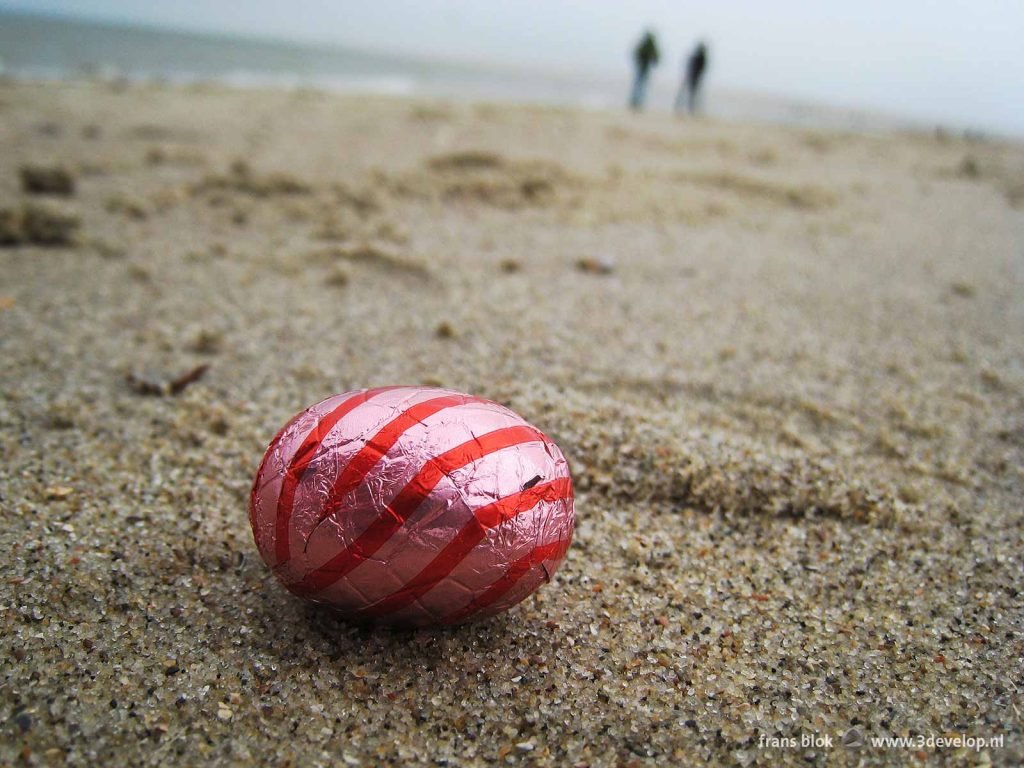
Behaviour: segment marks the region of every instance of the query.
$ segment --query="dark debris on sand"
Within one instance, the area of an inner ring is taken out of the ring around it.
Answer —
[[[66,197],[72,196],[75,192],[76,183],[74,174],[68,168],[58,165],[49,166],[41,165],[23,165],[19,171],[23,191],[28,194],[61,196]]]
[[[34,245],[56,247],[73,245],[76,241],[76,234],[80,226],[80,220],[78,216],[55,206],[36,203],[25,203],[19,206],[0,208],[0,246]]]

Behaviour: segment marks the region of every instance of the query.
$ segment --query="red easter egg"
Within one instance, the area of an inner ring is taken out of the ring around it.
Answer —
[[[261,557],[290,591],[315,602],[324,603],[355,620],[406,625],[452,624],[492,615],[515,605],[551,579],[570,545],[574,523],[573,490],[568,465],[559,448],[545,435],[503,405],[449,390],[423,387],[389,387],[344,393],[325,399],[294,417],[272,441],[257,472],[251,495],[250,522]]]

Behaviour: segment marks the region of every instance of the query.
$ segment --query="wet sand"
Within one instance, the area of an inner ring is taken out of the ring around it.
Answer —
[[[0,450],[3,636],[0,658],[0,762],[49,764],[564,765],[963,763],[1021,761],[1022,554],[1024,458],[1024,148],[1011,143],[918,135],[863,136],[661,117],[292,93],[78,83],[35,85],[0,83]],[[577,484],[577,539],[552,583],[504,617],[455,629],[406,633],[355,628],[288,595],[258,559],[245,516],[249,486],[266,444],[294,412],[336,391],[398,383],[439,384],[504,402],[550,434],[566,452]],[[962,734],[1005,741],[984,751],[842,746],[841,738]],[[833,747],[764,748],[765,738],[833,737]]]

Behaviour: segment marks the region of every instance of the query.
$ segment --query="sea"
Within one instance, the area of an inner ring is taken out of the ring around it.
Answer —
[[[630,84],[630,71],[615,77],[604,73],[543,71],[467,62],[417,58],[330,45],[312,44],[125,25],[59,17],[26,15],[0,11],[0,76],[26,80],[106,79],[186,84],[214,82],[241,88],[317,89],[342,93],[362,93],[445,100],[565,106],[589,110],[624,110]],[[709,117],[727,120],[780,123],[816,128],[872,133],[931,128],[885,115],[807,103],[775,96],[709,86],[702,107]],[[654,81],[648,99],[650,110],[668,113],[674,102],[676,84]]]

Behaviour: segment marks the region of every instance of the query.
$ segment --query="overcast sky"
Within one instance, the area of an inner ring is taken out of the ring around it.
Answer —
[[[628,65],[629,50],[643,27],[652,26],[659,35],[666,61],[658,76],[674,80],[684,54],[699,37],[711,44],[711,77],[716,84],[840,105],[864,107],[931,120],[970,124],[1024,134],[1024,0],[828,0],[808,1],[704,0],[427,0],[177,0],[171,4],[133,0],[0,0],[2,7],[192,29],[345,44],[361,48],[526,66],[617,73]]]

